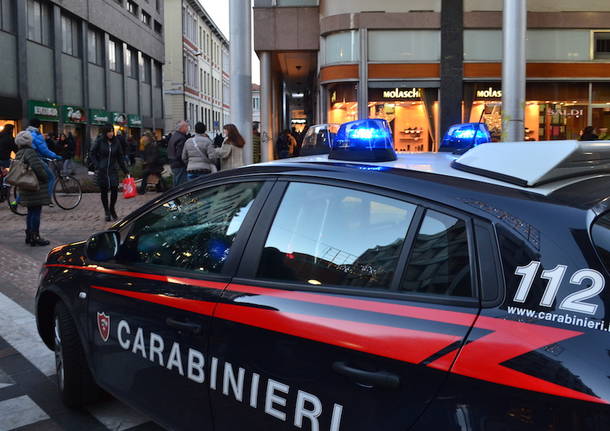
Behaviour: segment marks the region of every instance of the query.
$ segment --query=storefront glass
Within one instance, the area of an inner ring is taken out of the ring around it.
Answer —
[[[357,120],[358,116],[357,89],[357,83],[341,83],[339,84],[333,84],[328,86],[329,104],[327,123],[337,123],[339,124]]]

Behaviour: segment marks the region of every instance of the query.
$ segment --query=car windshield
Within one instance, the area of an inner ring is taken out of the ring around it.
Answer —
[[[592,239],[596,249],[603,263],[608,271],[610,268],[610,212],[608,212],[596,219],[592,226],[591,233]]]

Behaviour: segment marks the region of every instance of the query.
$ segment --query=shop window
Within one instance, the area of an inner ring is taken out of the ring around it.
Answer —
[[[273,222],[263,250],[258,270],[258,277],[312,285],[346,286],[368,288],[388,289],[397,268],[398,260],[407,231],[414,214],[415,205],[377,195],[339,187],[299,183],[292,183],[287,190]]]
[[[440,31],[432,30],[372,30],[368,32],[369,38],[368,42],[369,60],[372,61],[440,61]]]
[[[594,59],[601,59],[606,60],[610,59],[610,32],[594,32]]]
[[[340,32],[328,35],[325,39],[325,64],[348,62],[357,62],[359,59],[359,32],[354,30],[355,31],[350,31]]]
[[[330,109],[327,116],[327,121],[330,123],[336,123],[340,124],[345,122],[357,120],[358,116],[357,88],[355,83],[343,83],[331,85],[327,88],[328,93]]]
[[[13,33],[15,32],[15,26],[16,18],[14,6],[15,5],[14,0],[0,0],[0,30]]]
[[[80,57],[80,33],[79,23],[76,19],[63,15],[61,18],[62,40],[62,52],[76,57]]]
[[[52,24],[49,4],[38,0],[27,0],[27,37],[29,40],[46,46],[50,46],[52,41]]]
[[[89,62],[94,64],[101,65],[103,64],[103,37],[102,33],[97,31],[93,29],[89,29],[88,34],[87,44],[88,48],[88,56]]]

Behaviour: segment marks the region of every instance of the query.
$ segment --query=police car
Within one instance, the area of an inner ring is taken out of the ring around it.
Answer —
[[[610,293],[605,284],[610,262],[610,143],[483,143],[458,156],[451,153],[395,155],[387,123],[371,120],[341,125],[329,155],[257,165],[213,175],[170,191],[89,240],[58,247],[50,253],[42,271],[37,298],[37,320],[41,338],[56,353],[59,392],[66,405],[77,406],[93,401],[104,390],[170,429],[261,430],[610,430]],[[485,130],[456,128],[452,131],[455,142],[476,141]]]

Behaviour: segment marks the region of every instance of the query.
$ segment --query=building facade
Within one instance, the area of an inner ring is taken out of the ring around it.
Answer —
[[[252,83],[252,117],[253,129],[258,130],[260,123],[260,85]]]
[[[0,61],[3,77],[0,89],[0,126],[11,122],[20,129],[26,127],[30,118],[37,118],[43,121],[42,129],[46,133],[71,132],[77,139],[77,156],[82,157],[102,125],[111,124],[136,138],[144,131],[154,131],[160,136],[163,126],[162,80],[162,65],[164,61],[163,36],[163,1],[133,0],[0,0],[0,46],[3,52]]]
[[[465,121],[485,121],[496,140],[501,136],[502,103],[502,0],[382,0],[375,2],[364,0],[255,0],[254,19],[254,47],[261,60],[261,132],[275,137],[280,129],[291,125],[298,110],[292,97],[294,93],[305,93],[305,112],[308,124],[329,122],[340,123],[361,118],[385,118],[393,129],[396,150],[401,151],[434,151],[450,124]],[[610,3],[606,0],[585,0],[576,3],[566,0],[529,0],[527,22],[527,88],[525,112],[525,140],[556,140],[577,138],[584,127],[594,125],[605,135],[610,129]]]
[[[223,125],[229,122],[229,46],[228,41],[201,5],[198,0],[165,0],[165,23],[172,29],[172,33],[167,33],[165,41],[166,63],[164,71],[165,85],[165,101],[167,109],[166,129],[172,130],[180,120],[187,120],[192,125],[199,121],[206,124],[210,133],[220,133]]]

